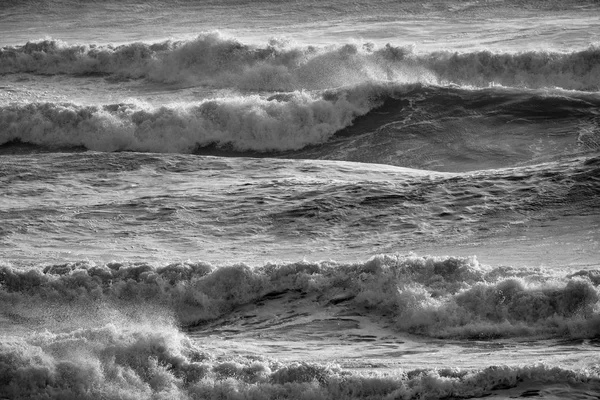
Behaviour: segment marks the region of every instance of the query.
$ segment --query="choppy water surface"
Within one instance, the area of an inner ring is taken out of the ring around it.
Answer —
[[[363,399],[512,398],[595,398],[599,397],[600,273],[600,85],[598,6],[595,2],[287,2],[89,2],[49,1],[0,3],[0,392],[4,398]]]

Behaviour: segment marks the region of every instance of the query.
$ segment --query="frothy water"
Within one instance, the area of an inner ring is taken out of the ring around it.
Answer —
[[[4,2],[0,7],[0,348],[0,398],[213,399],[278,399],[597,398],[600,394],[600,233],[600,86],[598,6],[595,2],[424,2],[382,0],[368,3],[240,1],[110,2]]]

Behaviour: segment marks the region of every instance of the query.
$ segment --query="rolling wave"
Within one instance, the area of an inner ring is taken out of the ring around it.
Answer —
[[[564,91],[522,90],[507,88],[472,89],[414,84],[364,83],[359,85],[321,91],[299,91],[262,95],[239,95],[208,99],[199,102],[152,106],[141,104],[114,104],[85,106],[69,103],[14,103],[0,107],[0,146],[17,142],[50,148],[82,148],[98,151],[128,151],[213,154],[262,155],[372,162],[415,168],[448,171],[462,171],[483,168],[494,168],[551,161],[562,157],[598,151],[600,147],[600,97],[595,93]]]
[[[595,93],[497,88],[475,89],[421,85],[406,85],[404,92],[391,94],[383,100],[382,105],[355,119],[352,125],[338,132],[327,143],[284,154],[289,157],[324,159],[387,164],[411,168],[453,172],[460,172],[479,169],[500,168],[546,162],[585,153],[596,153],[600,148],[600,121],[598,112],[600,97]]]
[[[16,141],[51,147],[73,147],[82,146],[90,150],[107,151],[118,151],[123,150],[140,151],[190,153],[196,148],[213,144],[230,146],[239,151],[265,151],[298,149],[310,144],[318,144],[326,141],[337,131],[349,125],[355,117],[366,113],[379,103],[381,97],[388,89],[383,86],[363,86],[322,94],[314,94],[302,91],[267,98],[257,95],[210,99],[199,103],[156,107],[145,107],[129,104],[114,104],[102,106],[83,106],[67,103],[61,104],[49,103],[13,104],[0,108],[0,144]]]
[[[195,40],[175,42],[171,41],[149,44],[136,42],[119,46],[84,44],[73,45],[57,40],[29,42],[22,46],[6,47],[0,50],[0,74],[16,73],[94,75],[108,75],[114,78],[144,78],[154,82],[205,85],[218,88],[235,88],[249,90],[281,90],[322,89],[355,84],[370,80],[443,84],[452,83],[465,86],[486,87],[493,85],[534,88],[556,88],[596,92],[600,87],[600,48],[592,46],[586,49],[563,53],[543,50],[517,53],[496,53],[489,51],[462,53],[443,51],[426,54],[417,54],[410,48],[387,45],[379,48],[370,43],[359,45],[350,44],[333,47],[294,47],[282,41],[272,40],[264,47],[256,47],[243,44],[236,39],[225,37],[217,33],[202,33]]]

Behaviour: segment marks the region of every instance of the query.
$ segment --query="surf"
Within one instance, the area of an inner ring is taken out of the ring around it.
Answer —
[[[279,361],[268,356],[277,340],[291,349],[300,334],[303,347],[325,334],[318,342],[319,347],[360,344],[360,351],[391,362],[389,352],[416,351],[423,346],[436,347],[436,342],[423,342],[423,336],[446,338],[442,346],[454,348],[453,338],[479,340],[471,345],[474,351],[497,342],[480,342],[489,338],[532,337],[544,344],[540,337],[583,339],[565,344],[587,350],[598,335],[598,270],[584,270],[576,272],[488,266],[480,264],[475,257],[422,257],[411,254],[382,254],[358,263],[315,262],[269,263],[254,268],[243,264],[214,266],[204,262],[184,262],[158,266],[112,262],[103,265],[87,262],[54,264],[41,268],[16,268],[4,264],[0,269],[1,296],[5,305],[11,304],[3,325],[36,330],[36,326],[53,326],[53,332],[39,333],[25,332],[17,336],[7,336],[0,345],[3,377],[0,388],[11,396],[90,397],[203,396],[232,391],[241,397],[276,393],[294,398],[307,391],[312,398],[416,397],[448,395],[469,397],[562,390],[577,393],[598,390],[597,372],[544,365],[509,365],[470,369],[429,367],[425,355],[416,366],[373,368],[368,374],[352,368],[352,358],[340,358],[344,365]],[[219,355],[219,348],[235,346],[239,339],[258,347],[266,339],[264,355],[257,357],[240,348],[237,357]],[[69,328],[75,319],[83,324],[78,329]],[[421,339],[400,335],[419,332]]]
[[[130,265],[118,263],[96,265],[84,262],[61,264],[25,270],[3,266],[0,270],[3,297],[13,298],[12,311],[17,314],[22,299],[28,305],[34,297],[44,304],[56,302],[60,305],[73,299],[82,307],[88,303],[129,301],[168,306],[183,326],[200,326],[207,321],[223,317],[242,305],[260,302],[272,293],[297,291],[309,296],[319,294],[314,306],[346,302],[354,312],[368,314],[390,320],[398,331],[443,338],[496,337],[543,335],[591,338],[597,335],[598,317],[595,311],[600,295],[597,290],[598,271],[588,271],[560,276],[555,273],[525,269],[505,268],[492,269],[481,266],[475,258],[437,257],[419,257],[412,255],[389,254],[374,257],[367,261],[355,264],[317,263],[267,264],[262,267],[251,268],[243,264],[215,267],[207,263],[186,263],[155,267],[142,263]]]

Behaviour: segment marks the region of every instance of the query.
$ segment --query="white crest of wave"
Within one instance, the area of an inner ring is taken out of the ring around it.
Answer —
[[[380,103],[384,94],[395,89],[384,86],[368,84],[322,94],[305,91],[297,91],[266,98],[260,95],[238,96],[209,99],[196,104],[179,104],[157,107],[123,104],[108,105],[103,107],[83,106],[72,104],[38,103],[5,106],[0,111],[0,144],[16,140],[49,147],[82,146],[90,150],[105,151],[131,150],[136,151],[190,153],[196,148],[213,144],[218,146],[227,145],[241,151],[247,150],[260,151],[298,149],[311,144],[318,144],[326,141],[337,131],[350,125],[355,117],[365,114]]]
[[[324,47],[296,46],[274,39],[263,47],[251,46],[215,31],[199,34],[194,40],[176,42],[168,41],[151,44],[136,42],[119,46],[69,45],[61,41],[48,39],[19,46],[0,49],[0,73],[27,72],[45,74],[73,74],[77,75],[106,74],[128,78],[145,78],[156,82],[268,91],[310,89],[325,89],[373,81],[392,81],[398,83],[449,83],[486,88],[491,84],[506,86],[536,88],[560,88],[578,90],[597,90],[599,73],[597,60],[600,49],[594,45],[582,50],[565,53],[544,50],[510,53],[503,53],[484,50],[471,52],[439,51],[427,54],[416,54],[411,47],[400,47],[388,44],[379,48],[369,42],[362,45],[355,43]]]

